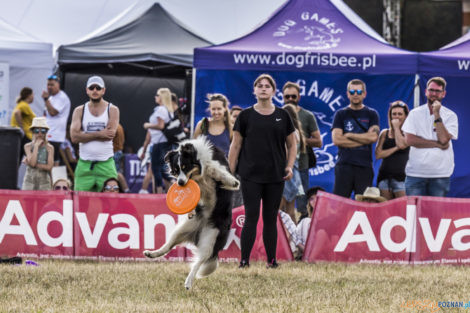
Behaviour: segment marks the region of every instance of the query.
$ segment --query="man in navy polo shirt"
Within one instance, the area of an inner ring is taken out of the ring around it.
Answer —
[[[335,114],[332,129],[332,138],[333,142],[338,148],[337,162],[335,168],[335,180],[333,193],[345,197],[351,197],[352,191],[356,194],[362,194],[368,186],[372,185],[374,174],[372,166],[372,144],[378,140],[379,130],[379,117],[377,111],[364,105],[363,102],[366,96],[366,86],[364,82],[358,79],[354,79],[349,82],[347,86],[347,94],[350,104],[346,107],[337,111]]]

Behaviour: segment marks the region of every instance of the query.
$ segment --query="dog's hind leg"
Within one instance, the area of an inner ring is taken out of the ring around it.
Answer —
[[[214,228],[206,228],[200,233],[200,237],[197,246],[196,254],[196,258],[195,262],[191,265],[191,270],[186,279],[185,284],[186,290],[191,288],[197,273],[198,273],[202,265],[208,261],[212,256],[213,251],[215,242],[219,232],[219,230]]]
[[[199,270],[196,275],[196,278],[202,278],[207,276],[214,272],[217,269],[218,265],[218,257],[216,256],[214,256],[201,265],[200,269]]]
[[[191,233],[194,231],[195,227],[194,223],[197,223],[194,218],[190,220],[187,220],[177,225],[176,229],[174,231],[170,236],[170,237],[164,245],[157,250],[152,251],[146,250],[142,253],[147,257],[154,258],[162,256],[166,254],[173,248],[177,245],[187,241]]]

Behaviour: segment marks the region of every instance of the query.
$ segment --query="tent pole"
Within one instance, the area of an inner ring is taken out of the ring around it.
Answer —
[[[191,100],[191,107],[190,126],[191,126],[190,129],[191,138],[193,137],[195,120],[194,122],[195,116],[195,102],[196,82],[196,68],[193,68],[192,80],[191,95],[192,93]]]
[[[413,108],[415,108],[419,106],[420,104],[420,92],[419,79],[419,75],[417,74],[415,74],[415,78],[414,93],[414,101]]]

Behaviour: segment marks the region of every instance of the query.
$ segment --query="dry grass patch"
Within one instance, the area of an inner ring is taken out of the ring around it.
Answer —
[[[39,260],[40,267],[0,265],[0,312],[225,312],[369,312],[417,312],[417,309],[400,308],[401,303],[408,300],[469,301],[470,288],[465,278],[469,273],[469,267],[451,266],[415,266],[283,263],[279,269],[266,269],[264,263],[253,263],[249,269],[238,269],[234,263],[222,264],[213,275],[196,281],[190,291],[184,290],[184,281],[189,269],[186,263],[110,263],[80,262],[49,260]]]

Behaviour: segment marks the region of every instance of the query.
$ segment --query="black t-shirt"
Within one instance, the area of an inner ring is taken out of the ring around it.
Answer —
[[[338,110],[335,114],[332,129],[337,128],[342,129],[344,134],[349,133],[366,133],[371,126],[375,125],[379,125],[379,117],[377,111],[371,108],[365,106],[360,110],[354,110],[348,107]],[[346,148],[338,147],[338,160],[337,164],[349,164],[364,167],[372,167],[372,144],[364,145],[354,148]]]
[[[286,159],[286,139],[294,130],[294,126],[288,113],[281,108],[276,107],[273,113],[269,115],[263,115],[259,113],[252,107],[242,111],[239,115],[234,126],[234,130],[239,132],[243,139],[242,145],[238,160],[237,172],[244,179],[258,183],[267,183],[282,182],[285,175]]]
[[[401,149],[395,152],[386,158],[384,158],[380,167],[378,176],[377,183],[385,179],[391,178],[400,181],[404,181],[406,177],[405,173],[405,169],[409,154],[410,146],[405,149]],[[389,130],[387,130],[385,134],[385,139],[383,143],[383,148],[384,150],[392,148],[396,146],[395,138],[388,138]]]

